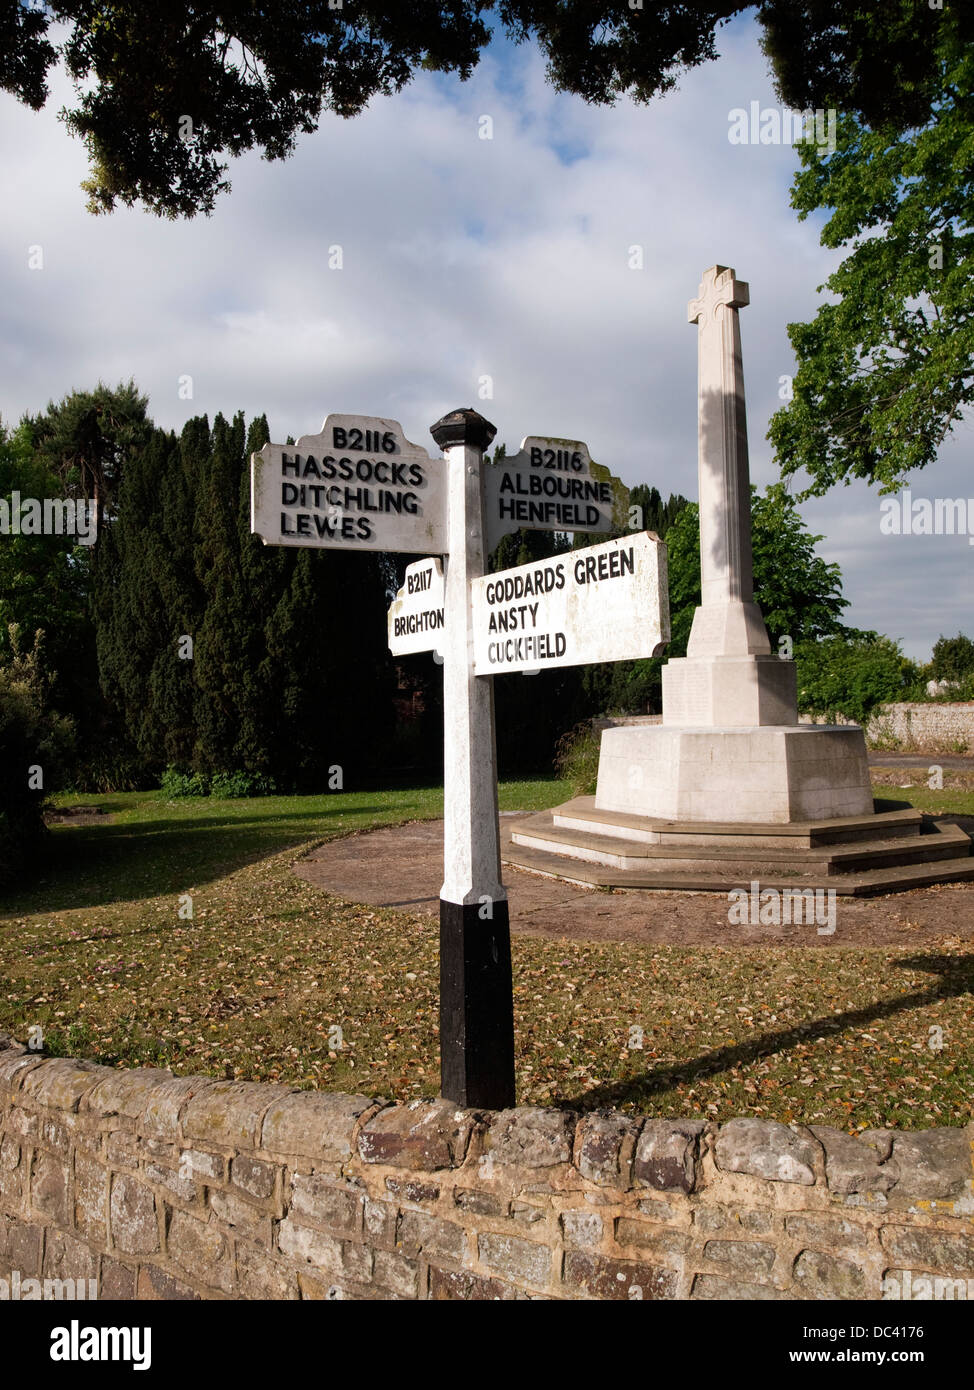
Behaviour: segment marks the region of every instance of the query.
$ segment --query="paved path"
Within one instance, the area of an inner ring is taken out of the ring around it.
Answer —
[[[829,948],[870,945],[893,945],[907,949],[941,943],[956,945],[974,939],[974,884],[946,885],[868,899],[838,899],[835,934],[819,937],[814,926],[750,927],[730,926],[727,921],[728,900],[724,894],[647,891],[607,892],[574,886],[558,880],[506,867],[503,873],[509,896],[512,930],[517,934],[599,941],[735,946],[770,944]],[[297,874],[328,892],[351,901],[436,917],[443,869],[443,821],[425,821],[364,832],[329,842],[295,864]],[[520,816],[513,813],[501,817],[501,825]]]

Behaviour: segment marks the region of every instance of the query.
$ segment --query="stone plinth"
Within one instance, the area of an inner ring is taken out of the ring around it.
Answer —
[[[746,656],[672,658],[662,669],[663,708],[666,726],[693,727],[744,727],[797,724],[796,669],[793,661],[784,661],[775,656]]]
[[[603,731],[595,805],[600,811],[631,812],[647,817],[698,822],[791,822],[872,814],[874,810],[864,735],[858,726],[679,727],[671,723],[659,727],[618,727]]]

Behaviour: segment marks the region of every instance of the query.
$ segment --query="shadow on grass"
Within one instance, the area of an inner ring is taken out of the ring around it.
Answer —
[[[974,993],[974,955],[958,956],[919,955],[895,961],[896,967],[917,969],[940,976],[937,986],[838,1014],[809,1021],[793,1027],[764,1033],[748,1041],[719,1048],[678,1065],[661,1066],[625,1081],[564,1095],[560,1103],[578,1105],[587,1110],[606,1107],[615,1108],[626,1103],[640,1103],[669,1091],[679,1084],[688,1083],[766,1058],[812,1040],[866,1027],[878,1020],[945,999]]]
[[[368,816],[388,816],[388,807],[349,805],[345,801],[330,812],[321,808],[290,811],[276,817],[255,815],[251,821],[233,812],[174,821],[161,810],[157,816],[150,809],[137,820],[54,828],[45,846],[41,869],[30,884],[0,901],[0,923],[4,917],[95,906],[184,892],[293,847],[300,848],[319,835],[327,835],[330,823],[344,817],[342,832],[368,828]]]

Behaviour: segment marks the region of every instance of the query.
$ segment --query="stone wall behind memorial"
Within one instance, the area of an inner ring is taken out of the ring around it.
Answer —
[[[907,1132],[877,1131],[854,1138],[833,1129],[737,1119],[724,1124],[524,1108],[497,1113],[463,1111],[443,1102],[395,1105],[362,1097],[41,1058],[0,1036],[0,1277],[26,1297],[24,1280],[96,1280],[102,1299],[758,1299],[880,1298],[897,1289],[953,1297],[974,1296],[974,1199],[971,1180],[974,1127]]]
[[[865,726],[866,743],[875,748],[952,752],[974,754],[974,702],[932,702],[893,703],[876,711]],[[645,724],[658,725],[662,723],[661,715],[599,717],[591,722],[597,731],[610,727]],[[800,714],[799,723],[825,723],[830,721]],[[835,723],[850,724],[855,722],[839,716]]]

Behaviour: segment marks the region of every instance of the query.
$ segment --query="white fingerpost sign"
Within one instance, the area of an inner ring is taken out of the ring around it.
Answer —
[[[399,589],[388,613],[388,646],[394,656],[424,651],[441,649],[443,636],[445,605],[445,585],[443,567],[439,558],[431,557],[406,566],[403,586]]]
[[[501,874],[492,680],[477,680],[472,669],[471,583],[483,575],[485,566],[484,535],[483,454],[496,433],[494,426],[471,408],[450,412],[430,428],[434,439],[448,457],[449,539],[445,579],[445,621],[443,646],[444,768],[444,880],[440,894],[440,1027],[442,1096],[466,1107],[505,1108],[515,1104],[513,993],[508,905]]]
[[[666,547],[653,533],[641,532],[495,573],[472,582],[474,671],[477,676],[582,664],[627,660],[662,654],[669,637]]]
[[[607,534],[627,526],[628,489],[604,467],[593,462],[585,442],[549,437],[527,436],[517,454],[503,458],[484,470],[487,551],[491,553],[503,536],[522,528],[558,531],[563,533],[586,532]]]
[[[399,421],[366,416],[329,414],[317,435],[304,435],[293,445],[267,444],[251,458],[251,530],[267,544],[441,555],[447,550],[446,463],[406,439]]]

